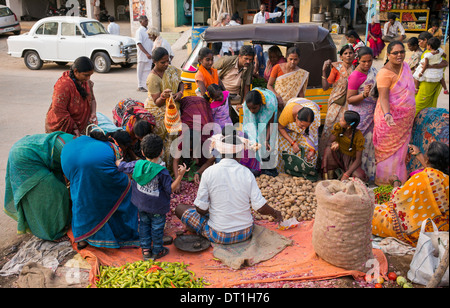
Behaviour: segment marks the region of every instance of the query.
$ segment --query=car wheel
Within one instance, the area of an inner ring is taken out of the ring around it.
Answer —
[[[29,69],[33,70],[37,70],[41,69],[43,65],[43,61],[41,59],[39,55],[36,51],[27,51],[24,56],[24,60],[25,64]]]
[[[67,62],[61,62],[59,61],[55,63],[60,66],[64,66],[69,63]]]
[[[21,30],[17,30],[19,31],[14,31],[13,34],[16,35],[20,35],[21,34]]]
[[[111,67],[111,61],[109,57],[106,53],[102,52],[98,52],[94,54],[93,58],[94,66],[94,70],[99,73],[108,73]]]

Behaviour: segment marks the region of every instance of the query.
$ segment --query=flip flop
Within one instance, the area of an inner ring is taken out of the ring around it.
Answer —
[[[154,260],[161,258],[165,256],[169,253],[169,249],[165,247],[163,247],[161,251],[157,254],[152,254],[151,259]]]

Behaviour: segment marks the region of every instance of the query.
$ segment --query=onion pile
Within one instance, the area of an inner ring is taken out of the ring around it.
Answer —
[[[318,182],[312,182],[301,177],[295,177],[285,174],[280,174],[274,178],[264,174],[255,179],[268,205],[281,212],[284,220],[290,219],[295,217],[298,221],[305,221],[314,219],[317,206],[317,200],[315,194],[315,187]],[[263,219],[273,221],[273,216],[262,215],[254,211],[253,216],[257,219]]]

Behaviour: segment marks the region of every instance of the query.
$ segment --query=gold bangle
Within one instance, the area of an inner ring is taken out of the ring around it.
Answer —
[[[321,75],[322,79],[327,80],[327,78],[323,76],[322,77]]]

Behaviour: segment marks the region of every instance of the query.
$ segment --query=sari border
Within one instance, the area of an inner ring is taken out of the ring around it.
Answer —
[[[82,241],[88,238],[94,234],[102,228],[115,212],[121,204],[125,197],[127,195],[131,188],[131,181],[129,180],[126,188],[113,207],[110,211],[101,222],[90,231],[76,238],[74,238],[74,242],[77,242]]]

